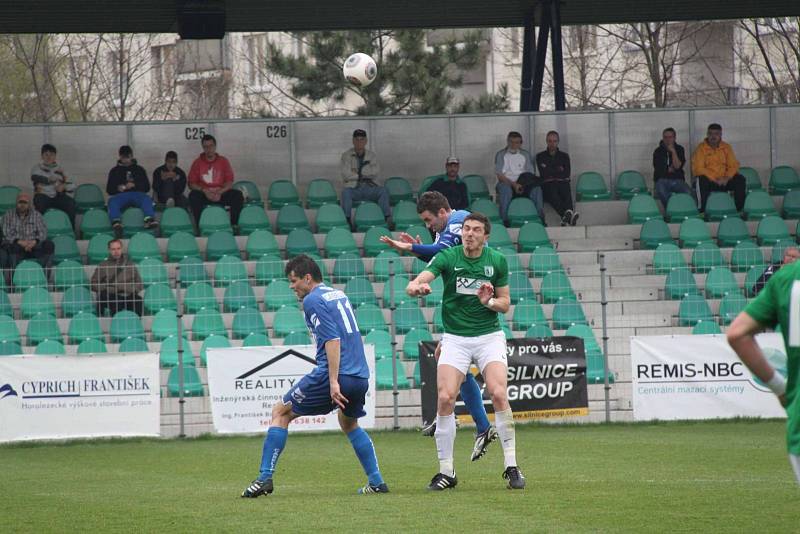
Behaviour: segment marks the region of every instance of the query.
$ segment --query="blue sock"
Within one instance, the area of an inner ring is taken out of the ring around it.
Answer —
[[[375,486],[384,482],[378,466],[377,458],[372,441],[366,431],[359,427],[347,434],[347,436],[364,470],[368,477],[369,484]]]
[[[484,406],[480,387],[471,372],[467,372],[465,381],[461,384],[460,392],[462,399],[476,425],[478,434],[484,432],[491,426]]]
[[[272,478],[278,459],[286,444],[288,433],[287,429],[273,426],[268,429],[264,442],[260,471],[258,479],[262,481]]]

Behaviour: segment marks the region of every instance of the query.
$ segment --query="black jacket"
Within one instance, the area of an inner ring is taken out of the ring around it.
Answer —
[[[543,182],[569,181],[571,172],[571,165],[568,153],[558,150],[552,156],[546,149],[536,155],[535,160],[536,167]]]
[[[679,169],[671,173],[668,172],[669,167],[672,163],[672,154],[666,148],[663,142],[660,142],[653,155],[654,181],[664,178],[685,180],[685,176],[683,168],[686,162],[684,147],[676,143],[675,148],[681,165]]]
[[[466,184],[459,180],[455,181],[451,181],[445,176],[436,180],[428,189],[430,191],[438,191],[446,197],[450,206],[454,210],[464,210],[469,209],[469,197]]]
[[[186,174],[180,167],[176,167],[175,172],[177,176],[174,182],[174,191],[176,195],[181,195],[186,188],[187,178]],[[153,174],[152,185],[153,189],[157,194],[161,194],[162,186],[163,182],[161,178],[161,172],[167,170],[166,165],[162,165],[154,170]]]
[[[109,171],[107,186],[107,191],[108,195],[114,195],[120,193],[119,186],[125,185],[127,181],[132,180],[135,185],[133,191],[145,193],[150,192],[150,184],[145,170],[137,164],[135,158],[130,165],[124,166],[119,163]]]

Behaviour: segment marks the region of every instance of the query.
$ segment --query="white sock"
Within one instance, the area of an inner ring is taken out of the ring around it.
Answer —
[[[438,457],[440,466],[440,472],[448,476],[454,476],[453,457],[453,451],[456,429],[455,415],[452,413],[446,416],[437,415],[437,427],[435,433],[435,439],[437,446]]]
[[[794,471],[798,484],[800,484],[800,456],[790,454],[789,459]]]
[[[513,466],[517,466],[515,451],[515,424],[512,411],[510,408],[504,411],[495,412],[495,422],[498,434],[500,438],[501,444],[503,450],[505,467]]]

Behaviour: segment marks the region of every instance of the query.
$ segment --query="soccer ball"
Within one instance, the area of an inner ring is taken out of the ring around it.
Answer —
[[[377,75],[377,66],[375,62],[369,55],[362,53],[354,53],[348,57],[343,66],[343,73],[345,77],[349,82],[358,87],[365,87],[371,84],[375,79]]]

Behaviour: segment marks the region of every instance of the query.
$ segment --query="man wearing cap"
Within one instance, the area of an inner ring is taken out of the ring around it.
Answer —
[[[4,256],[3,261],[8,283],[10,283],[11,275],[19,262],[24,259],[35,259],[45,268],[49,267],[54,250],[54,243],[47,239],[47,229],[43,216],[37,211],[31,208],[31,199],[29,194],[25,192],[20,192],[17,197],[16,208],[6,211],[0,220],[3,236],[1,246]]]
[[[458,158],[451,156],[446,159],[446,174],[436,180],[428,187],[428,191],[436,191],[444,195],[452,210],[465,210],[469,208],[470,200],[466,184],[461,180],[459,175],[460,163]]]
[[[376,155],[373,151],[366,149],[367,135],[363,129],[356,129],[353,133],[353,148],[349,149],[342,154],[340,162],[340,168],[344,186],[342,193],[342,208],[349,224],[351,220],[353,201],[373,201],[379,205],[388,224],[391,212],[388,192],[384,186],[379,186],[375,181],[380,173],[380,166]]]

